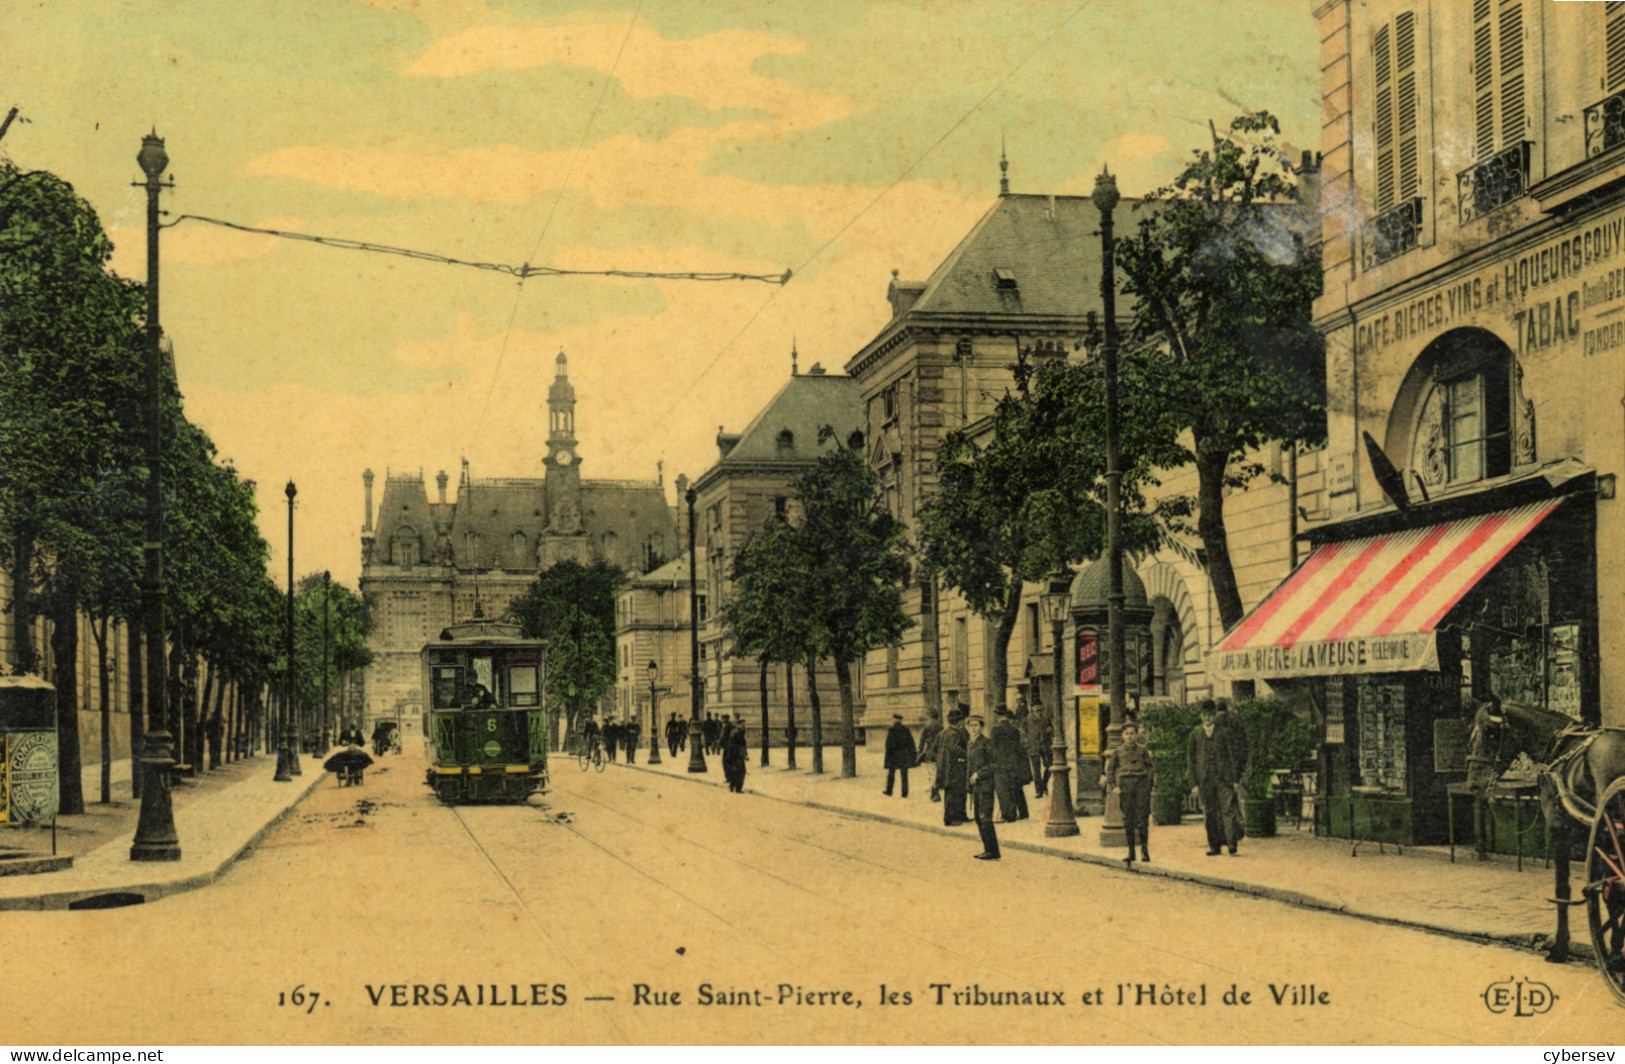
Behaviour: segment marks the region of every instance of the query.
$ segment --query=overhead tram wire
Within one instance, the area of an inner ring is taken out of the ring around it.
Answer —
[[[785,270],[783,284],[795,273],[803,271],[883,199],[992,97],[1080,13],[1094,1],[1082,0],[1079,4],[1026,55],[874,198],[856,213],[833,235],[792,270]],[[663,423],[728,352],[776,298],[782,285],[775,290],[662,413],[651,421],[642,436],[633,443],[633,448],[641,445],[655,427]]]
[[[783,286],[790,278],[793,271],[787,270],[780,274],[753,274],[712,271],[661,271],[568,269],[527,263],[519,265],[463,259],[424,251],[343,238],[331,237],[251,226],[198,215],[182,214],[163,227],[172,227],[184,221],[196,221],[244,232],[313,243],[335,248],[393,255],[424,261],[471,268],[513,276],[522,281],[532,277],[593,276],[640,279],[711,281],[756,281]]]

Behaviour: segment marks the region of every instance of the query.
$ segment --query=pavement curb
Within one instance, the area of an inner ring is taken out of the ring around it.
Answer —
[[[146,903],[207,886],[221,877],[229,867],[299,806],[329,773],[319,770],[301,773],[288,793],[289,800],[283,807],[241,839],[229,841],[219,855],[205,858],[213,863],[183,876],[138,882],[112,881],[91,887],[64,888],[32,895],[0,897],[0,911],[34,911],[65,910],[73,903],[95,897],[112,894],[138,894]],[[122,836],[105,845],[127,849],[134,836]],[[144,866],[156,873],[171,865],[152,863]]]
[[[1126,875],[1151,876],[1258,897],[1290,906],[1357,918],[1364,921],[1412,929],[1456,939],[1543,953],[1547,944],[1540,933],[1506,935],[1444,924],[1405,919],[1388,914],[1367,911],[1298,891],[1136,862],[1134,870],[1125,870],[1123,860],[1099,854],[1073,852],[1044,844],[1019,841],[1001,842],[1001,848],[1037,854],[1109,868]],[[746,791],[755,797],[958,839],[969,837],[949,828],[816,801],[788,798],[756,791]],[[681,775],[637,764],[611,763],[617,766],[656,776],[719,787],[725,784],[700,775]],[[1571,960],[1595,966],[1595,953],[1582,927],[1581,936],[1570,942]]]

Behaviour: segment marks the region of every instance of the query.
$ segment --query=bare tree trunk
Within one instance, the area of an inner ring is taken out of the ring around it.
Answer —
[[[854,778],[856,774],[855,741],[855,715],[850,672],[850,663],[844,656],[836,655],[834,661],[840,698],[842,733],[842,763],[841,778]]]
[[[817,658],[809,653],[806,662],[806,668],[812,719],[812,737],[813,773],[824,773],[822,742],[821,704],[817,688],[816,677]]]
[[[190,760],[199,775],[212,766],[208,762],[205,749],[205,734],[210,698],[214,688],[217,671],[212,662],[206,659],[200,663],[195,657],[190,665],[192,679],[188,687],[196,688],[196,674],[207,667],[200,698],[194,701],[188,720],[189,728],[189,751],[194,751]]]
[[[109,618],[104,615],[91,621],[91,631],[96,644],[98,664],[98,687],[100,698],[100,711],[99,715],[101,748],[100,765],[100,793],[99,804],[111,804],[111,766],[112,762],[111,693],[108,660],[108,638]]]
[[[79,698],[77,646],[79,638],[77,609],[70,605],[55,612],[51,639],[58,710],[58,763],[60,812],[63,816],[84,814],[81,774],[81,752],[78,722]]]
[[[1244,613],[1238,585],[1228,547],[1227,532],[1223,513],[1224,483],[1229,455],[1197,440],[1195,449],[1198,478],[1198,529],[1207,555],[1207,573],[1222,631],[1227,631],[1240,621]],[[1253,681],[1234,681],[1231,694],[1244,699],[1253,696]]]
[[[985,707],[990,717],[1000,709],[1007,708],[1008,666],[1008,649],[1012,634],[1019,617],[1022,597],[1023,583],[1018,574],[1012,574],[1010,588],[996,628],[994,645],[988,664],[988,681]]]
[[[796,753],[797,749],[797,740],[795,718],[794,664],[786,662],[787,724],[786,730],[787,744],[787,769],[793,769],[797,767]]]
[[[182,629],[177,628],[170,633],[170,649],[167,659],[168,668],[166,716],[165,727],[171,737],[174,754],[178,762],[185,762],[184,731],[182,726],[184,693],[182,681],[182,672],[185,653],[185,635]]]
[[[208,749],[208,760],[210,769],[218,769],[222,763],[222,748],[224,732],[224,705],[227,682],[222,676],[215,685],[215,701],[207,729]],[[211,662],[210,671],[210,681],[215,682],[216,667]]]
[[[146,729],[143,648],[141,622],[127,618],[125,626],[128,638],[129,656],[129,696],[128,700],[131,747],[131,792],[133,800],[141,797],[142,773],[140,763]]]

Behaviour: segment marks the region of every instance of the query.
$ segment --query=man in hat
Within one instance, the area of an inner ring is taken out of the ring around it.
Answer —
[[[905,800],[908,796],[908,770],[916,763],[918,756],[912,734],[908,728],[904,726],[902,714],[894,714],[892,724],[887,733],[884,758],[884,766],[887,772],[884,793],[888,797],[892,796],[895,776],[901,772],[901,795]]]
[[[977,859],[998,860],[1000,855],[993,814],[996,785],[996,754],[993,744],[983,733],[983,717],[973,714],[967,721],[970,737],[967,749],[967,777],[973,794],[975,819],[983,846],[983,852],[974,855]]]
[[[937,762],[939,740],[943,730],[943,726],[938,713],[934,710],[928,710],[927,720],[922,730],[917,765],[922,766],[929,762]],[[940,787],[934,774],[930,794],[930,800],[935,803],[941,800]]]
[[[1007,822],[1026,819],[1029,815],[1024,788],[1031,778],[1030,766],[1021,735],[1009,710],[1001,705],[997,711],[991,738],[995,773],[995,784],[1002,819]]]
[[[1228,732],[1219,722],[1218,707],[1212,699],[1204,699],[1200,705],[1202,723],[1192,730],[1188,745],[1188,768],[1193,792],[1199,795],[1203,809],[1210,856],[1219,854],[1226,845],[1230,854],[1235,856],[1239,839],[1240,806],[1235,785],[1241,780],[1240,767],[1234,763],[1235,748]]]
[[[722,763],[724,775],[730,790],[735,793],[742,793],[748,765],[748,753],[743,716],[736,715],[725,731],[725,737],[722,742]]]
[[[968,736],[964,723],[965,715],[958,709],[949,714],[948,724],[938,740],[936,786],[944,795],[944,825],[957,826],[966,823],[967,765]]]
[[[1021,695],[1018,699],[1016,714],[1016,724],[1021,733],[1027,755],[1036,798],[1044,798],[1047,794],[1049,748],[1052,744],[1052,729],[1045,727],[1049,719],[1042,713],[1041,706],[1030,712],[1025,697]]]

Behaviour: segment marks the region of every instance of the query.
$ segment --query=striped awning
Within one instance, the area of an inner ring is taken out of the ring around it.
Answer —
[[[1224,679],[1274,679],[1322,675],[1439,669],[1435,630],[1452,608],[1514,547],[1562,501],[1551,499],[1500,512],[1382,535],[1322,545],[1217,644],[1208,657],[1209,673]]]

